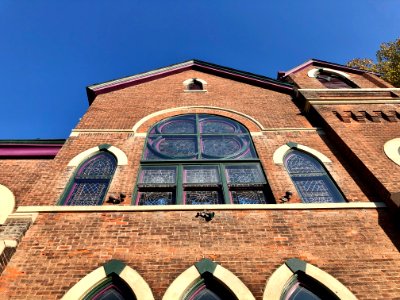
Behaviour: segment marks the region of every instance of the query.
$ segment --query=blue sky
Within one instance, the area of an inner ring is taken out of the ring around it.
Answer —
[[[88,107],[85,86],[150,70],[194,58],[274,78],[278,70],[287,70],[311,58],[315,58],[343,64],[355,57],[374,57],[380,43],[394,40],[400,36],[400,0],[348,0],[322,1],[318,0],[258,1],[207,1],[165,1],[45,0],[0,0],[0,82],[1,86],[0,139],[67,138]]]

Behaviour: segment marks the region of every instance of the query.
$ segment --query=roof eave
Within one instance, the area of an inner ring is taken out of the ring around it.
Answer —
[[[292,85],[275,80],[267,77],[233,69],[197,60],[190,60],[185,62],[184,62],[158,69],[143,73],[97,84],[92,85],[87,87],[87,93],[89,102],[89,106],[93,102],[97,95],[135,85],[185,71],[192,69],[203,71],[224,77],[260,86],[272,88],[287,93],[292,93],[293,89]]]
[[[321,60],[315,59],[310,59],[302,64],[293,68],[288,71],[284,72],[285,73],[278,78],[278,79],[282,79],[305,68],[311,65],[320,66],[324,66],[336,69],[343,71],[350,71],[354,72],[358,74],[369,73],[380,76],[379,75],[379,74],[372,72],[355,68],[350,67],[343,65],[333,63]]]

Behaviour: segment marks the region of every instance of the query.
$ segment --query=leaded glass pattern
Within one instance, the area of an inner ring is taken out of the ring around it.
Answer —
[[[109,185],[116,168],[116,160],[114,156],[107,152],[102,152],[90,158],[80,166],[74,177],[73,181],[70,185],[70,187],[63,202],[64,205],[101,205],[103,201]]]
[[[188,114],[170,118],[159,122],[151,129],[147,139],[143,159],[147,161],[152,161],[184,159],[194,159],[198,160],[217,159],[255,159],[257,158],[252,141],[248,132],[244,126],[233,120],[224,117],[201,114]]]
[[[143,167],[141,171],[140,176],[139,183],[142,184],[174,184],[176,181],[176,167]]]
[[[169,191],[165,192],[161,191],[153,192],[149,192],[145,191],[147,192],[139,192],[137,197],[137,201],[136,204],[139,205],[170,205],[174,204],[174,197],[175,199],[173,192],[169,192]]]
[[[220,178],[219,171],[217,166],[185,166],[183,172],[184,176],[183,181],[184,183],[193,184],[200,184],[205,183],[203,184],[212,183],[218,183],[220,182]]]
[[[147,160],[159,160],[182,159],[197,159],[198,155],[197,141],[195,137],[187,136],[153,136],[148,138],[147,143],[147,148],[145,152],[145,156]]]
[[[219,192],[217,191],[206,191],[202,190],[200,191],[186,191],[184,194],[184,204],[196,205],[213,204],[222,204],[223,202]]]
[[[232,203],[235,204],[266,204],[267,202],[266,203],[265,193],[261,190],[234,190],[236,191],[231,191]]]
[[[185,114],[162,120],[151,128],[147,137],[138,178],[138,182],[134,197],[136,205],[161,205],[176,204],[180,205],[225,204],[258,204],[267,203],[267,194],[269,190],[263,171],[260,164],[249,132],[243,125],[231,119],[222,116],[203,114]]]
[[[234,165],[226,166],[225,168],[227,176],[227,182],[231,184],[235,184],[258,183],[265,183],[265,179],[259,164],[253,165],[243,165]]]
[[[309,155],[300,151],[292,150],[285,156],[285,165],[287,170],[301,197],[303,202],[308,203],[324,203],[345,202],[343,197],[330,177],[324,168],[316,159]]]

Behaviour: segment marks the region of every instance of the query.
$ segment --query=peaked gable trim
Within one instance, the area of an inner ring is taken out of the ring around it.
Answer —
[[[90,105],[98,94],[102,94],[127,87],[137,85],[149,81],[190,70],[196,70],[215,75],[262,87],[266,87],[283,92],[291,94],[293,91],[293,86],[290,84],[278,81],[271,78],[222,66],[197,60],[191,60],[180,63],[143,73],[97,84],[86,87],[89,103]]]
[[[310,59],[302,64],[291,69],[289,71],[283,72],[278,73],[278,80],[279,80],[291,74],[296,73],[307,67],[311,65],[318,67],[327,67],[336,70],[352,72],[357,74],[370,73],[377,75],[380,75],[375,73],[355,68],[350,67],[343,65],[315,59]]]

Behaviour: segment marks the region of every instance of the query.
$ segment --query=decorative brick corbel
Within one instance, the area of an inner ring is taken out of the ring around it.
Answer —
[[[368,120],[372,121],[373,122],[381,122],[382,114],[382,112],[380,111],[375,111],[371,112],[366,112],[366,113]]]
[[[351,115],[353,119],[357,121],[357,122],[364,123],[366,122],[366,112],[364,111],[356,111],[358,112],[351,111]]]
[[[351,112],[349,111],[334,111],[335,115],[343,122],[346,123],[350,123],[351,121]]]
[[[390,122],[396,122],[398,121],[396,111],[394,110],[390,110],[392,111],[384,111],[382,112],[383,118]]]

